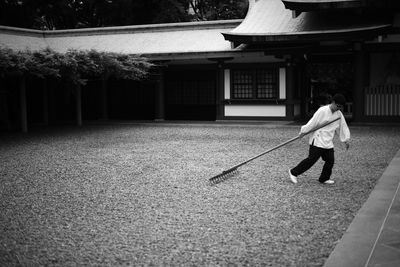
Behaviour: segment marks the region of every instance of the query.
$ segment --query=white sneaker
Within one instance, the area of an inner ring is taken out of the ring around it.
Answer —
[[[335,183],[335,181],[333,180],[328,180],[323,183],[326,184],[331,185]]]
[[[289,171],[290,179],[292,183],[296,184],[297,182],[297,177],[293,175],[292,174],[290,170]]]

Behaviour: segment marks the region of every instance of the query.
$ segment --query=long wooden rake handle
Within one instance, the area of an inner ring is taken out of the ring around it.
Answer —
[[[278,145],[267,150],[257,155],[238,164],[232,167],[213,177],[209,179],[211,183],[218,183],[226,179],[224,179],[224,178],[232,173],[233,173],[240,167],[248,163],[249,162],[254,160],[268,153],[288,144],[298,139],[302,138],[302,137],[320,129],[340,119],[340,117],[337,118],[333,120],[322,124],[301,135],[299,135]]]

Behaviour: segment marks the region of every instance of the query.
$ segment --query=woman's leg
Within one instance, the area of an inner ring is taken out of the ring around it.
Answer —
[[[331,149],[324,149],[324,151],[321,156],[322,156],[322,158],[325,162],[321,174],[319,178],[319,181],[322,183],[330,179],[331,173],[332,175],[332,171],[334,164],[334,150],[333,148]]]
[[[312,167],[317,161],[320,157],[321,155],[322,149],[314,146],[312,145],[310,145],[308,157],[300,162],[297,166],[290,170],[291,174],[295,176],[297,176],[303,173]]]

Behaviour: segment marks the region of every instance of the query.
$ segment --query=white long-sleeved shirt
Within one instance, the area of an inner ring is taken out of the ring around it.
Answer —
[[[335,132],[338,132],[339,136],[341,142],[347,142],[350,138],[350,132],[344,117],[340,110],[334,112],[333,113],[328,104],[319,108],[308,122],[307,124],[301,127],[301,133],[305,133],[320,125],[333,120],[340,117],[340,119],[316,131],[310,135],[309,142],[310,146],[312,144],[317,147],[329,149],[334,147],[333,140]]]

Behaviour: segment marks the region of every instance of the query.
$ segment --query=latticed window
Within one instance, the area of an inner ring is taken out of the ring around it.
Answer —
[[[232,99],[275,99],[279,97],[278,92],[278,73],[277,69],[273,68],[269,68],[267,69],[260,69],[238,70],[233,70],[232,73],[233,76],[232,81]]]
[[[233,98],[238,99],[249,99],[254,98],[253,95],[253,71],[249,70],[234,70],[233,75]]]

